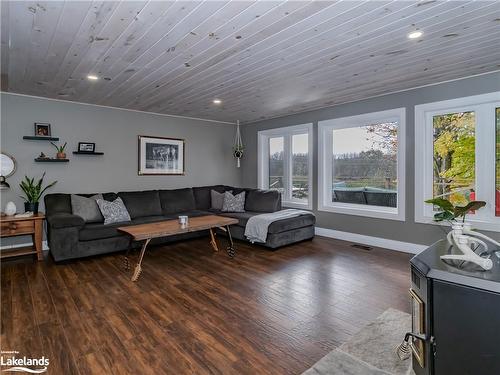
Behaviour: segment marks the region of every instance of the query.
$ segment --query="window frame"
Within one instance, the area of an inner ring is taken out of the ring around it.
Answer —
[[[258,187],[261,189],[269,189],[269,138],[284,137],[284,171],[285,191],[282,197],[282,205],[286,207],[312,210],[313,192],[313,123],[303,124],[258,131]],[[307,203],[301,202],[299,200],[292,198],[292,180],[293,176],[292,153],[292,139],[293,135],[308,134],[308,194]]]
[[[423,104],[415,106],[415,181],[420,181],[424,183],[415,184],[415,222],[439,225],[449,225],[445,223],[437,223],[433,221],[432,205],[424,203],[426,199],[433,198],[433,174],[432,161],[434,149],[433,122],[433,117],[437,115],[461,112],[474,111],[476,123],[475,130],[475,179],[475,185],[476,199],[487,201],[487,206],[475,212],[474,217],[470,215],[466,218],[475,228],[500,232],[500,217],[495,217],[495,179],[496,147],[495,143],[496,127],[495,109],[500,107],[500,91],[491,93]],[[492,159],[487,155],[493,155]]]
[[[318,211],[321,211],[377,218],[401,221],[405,221],[405,196],[406,164],[405,160],[406,144],[406,109],[404,107],[387,110],[367,113],[351,116],[320,121],[318,124],[318,198]],[[332,130],[364,126],[375,123],[398,121],[397,179],[398,183],[397,190],[397,208],[361,204],[333,202],[331,198],[331,187],[333,164],[331,153],[333,146]]]

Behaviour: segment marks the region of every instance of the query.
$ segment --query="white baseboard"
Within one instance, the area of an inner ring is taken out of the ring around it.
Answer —
[[[315,235],[322,236],[367,245],[384,248],[397,251],[414,254],[417,254],[426,249],[429,245],[423,245],[376,237],[341,231],[317,227],[315,229]]]
[[[34,244],[31,242],[27,243],[22,243],[18,244],[1,246],[0,249],[0,251],[5,250],[18,248],[23,247],[31,246]],[[43,241],[42,244],[42,250],[44,251],[48,251],[49,249],[47,241]]]
[[[316,235],[347,241],[383,248],[408,253],[416,254],[426,249],[429,245],[423,245],[376,237],[341,231],[324,228],[316,227],[315,232]],[[23,243],[19,244],[1,246],[0,251],[3,250],[18,248],[32,245],[32,243]],[[47,241],[43,241],[42,248],[45,252],[49,250]]]

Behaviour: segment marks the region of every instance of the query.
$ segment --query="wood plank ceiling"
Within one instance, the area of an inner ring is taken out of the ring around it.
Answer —
[[[2,89],[11,92],[139,110],[220,120],[248,122],[295,113],[390,92],[500,69],[500,2],[496,1],[423,1],[125,1],[119,2],[87,1],[1,1],[1,59]],[[417,29],[425,32],[421,38],[410,40],[406,34]],[[100,78],[92,82],[85,77],[91,73]],[[212,103],[213,98],[221,98],[222,104],[217,106]]]

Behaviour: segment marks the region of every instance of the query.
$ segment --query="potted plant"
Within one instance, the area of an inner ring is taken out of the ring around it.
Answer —
[[[446,221],[453,225],[457,223],[463,224],[465,223],[466,215],[472,211],[478,210],[486,205],[486,202],[482,201],[470,201],[467,205],[463,206],[456,206],[448,200],[443,198],[436,198],[428,200],[424,202],[431,204],[440,208],[440,211],[434,214],[434,221],[439,222]]]
[[[24,179],[20,182],[20,187],[24,194],[24,196],[20,196],[25,200],[25,211],[28,212],[38,213],[39,201],[42,195],[46,190],[55,185],[57,181],[52,182],[44,188],[42,188],[45,175],[45,171],[42,176],[39,180],[35,182],[34,178],[28,178],[26,175]]]
[[[56,148],[57,152],[56,157],[58,159],[66,159],[65,146],[66,148],[67,142],[65,142],[63,146],[59,146],[52,142],[49,142]]]

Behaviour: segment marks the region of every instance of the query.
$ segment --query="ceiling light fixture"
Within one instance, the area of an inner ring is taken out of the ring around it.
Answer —
[[[423,34],[423,32],[418,30],[411,32],[406,36],[410,39],[415,39],[420,38]]]
[[[214,104],[218,105],[222,103],[222,100],[218,99],[214,99],[213,101],[213,105]]]
[[[99,78],[98,76],[94,75],[87,75],[87,79],[92,80],[98,80]]]

